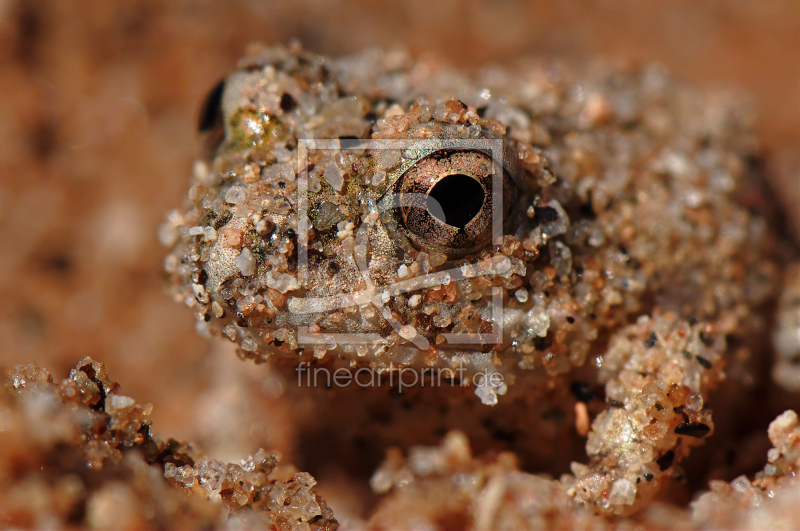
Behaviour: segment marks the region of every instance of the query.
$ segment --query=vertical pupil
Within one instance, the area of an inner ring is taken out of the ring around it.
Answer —
[[[428,194],[429,200],[437,201],[440,208],[429,208],[430,214],[448,225],[462,229],[479,213],[485,200],[485,194],[483,188],[475,179],[463,174],[453,174],[445,177],[436,183]]]

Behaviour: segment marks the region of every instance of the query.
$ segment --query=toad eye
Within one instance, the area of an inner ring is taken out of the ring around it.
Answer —
[[[492,222],[495,208],[500,208],[501,224],[509,214],[511,200],[510,196],[504,201],[493,193],[493,183],[496,178],[502,179],[502,192],[510,191],[509,178],[502,169],[494,165],[491,157],[481,151],[467,150],[440,150],[420,160],[399,177],[394,186],[398,206],[397,215],[407,233],[418,246],[436,249],[453,254],[469,252],[487,241],[492,236]]]

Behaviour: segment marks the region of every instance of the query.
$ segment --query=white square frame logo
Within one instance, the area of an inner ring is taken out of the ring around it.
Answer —
[[[447,282],[499,273],[494,265],[488,269],[480,268],[477,262],[397,282],[387,286],[372,286],[360,292],[342,293],[320,298],[296,297],[288,299],[289,311],[295,313],[316,313],[373,303],[400,335],[422,350],[429,348],[428,341],[411,327],[397,323],[392,316],[385,304],[391,297],[425,288],[434,288]],[[313,151],[354,151],[358,153],[388,151],[418,150],[425,149],[426,139],[347,140],[331,139],[298,139],[297,195],[298,229],[298,279],[301,285],[307,285],[308,257],[308,233],[310,226],[308,211],[309,154]],[[504,144],[502,139],[447,139],[447,149],[464,150],[476,150],[491,155],[493,167],[502,169],[492,173],[492,206],[491,241],[496,242],[503,236],[503,178]],[[492,331],[488,333],[443,333],[445,340],[452,345],[498,344],[502,342],[503,331],[502,324],[502,289],[494,286],[492,293]],[[374,333],[341,333],[311,332],[307,326],[297,328],[299,345],[324,346],[351,344],[362,345],[366,344],[379,345],[384,341],[384,337]],[[441,139],[430,139],[434,146],[441,146]]]

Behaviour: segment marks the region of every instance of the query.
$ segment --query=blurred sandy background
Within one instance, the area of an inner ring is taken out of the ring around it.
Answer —
[[[0,367],[36,360],[60,379],[85,354],[105,362],[125,393],[154,405],[155,431],[212,445],[217,426],[202,422],[205,410],[223,411],[242,397],[229,390],[208,391],[213,374],[248,375],[268,398],[281,394],[264,379],[267,370],[239,362],[227,349],[213,349],[194,332],[194,316],[162,293],[161,252],[154,235],[166,212],[182,202],[191,166],[199,107],[207,91],[232,67],[248,42],[278,43],[296,37],[309,49],[335,55],[370,46],[402,45],[415,53],[464,66],[506,62],[524,55],[549,55],[577,59],[603,55],[635,61],[661,61],[674,73],[703,86],[738,85],[752,94],[761,113],[758,127],[774,177],[773,186],[795,236],[800,225],[797,169],[800,140],[800,7],[796,0],[640,1],[629,0],[536,2],[422,1],[212,1],[0,0]],[[291,443],[277,439],[270,443],[279,448]]]

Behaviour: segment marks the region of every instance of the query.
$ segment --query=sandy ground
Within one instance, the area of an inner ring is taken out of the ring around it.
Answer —
[[[166,212],[181,202],[192,163],[199,106],[207,91],[226,73],[249,42],[279,43],[297,37],[308,49],[337,55],[369,46],[404,46],[414,53],[467,67],[490,63],[507,63],[529,54],[581,59],[601,55],[633,62],[661,61],[674,73],[703,86],[736,86],[751,93],[760,112],[758,126],[779,207],[785,212],[787,233],[800,234],[798,151],[800,143],[800,7],[795,0],[777,0],[761,3],[739,0],[697,1],[481,2],[477,1],[329,2],[318,0],[267,2],[163,1],[0,1],[0,313],[0,367],[35,360],[60,378],[85,354],[104,361],[126,394],[154,405],[155,431],[198,441],[214,449],[213,427],[202,421],[210,409],[225,407],[226,396],[205,392],[214,373],[253,373],[252,365],[240,363],[228,348],[211,346],[194,332],[194,316],[163,294],[162,253],[154,235]],[[291,441],[278,438],[269,444],[288,452]]]

